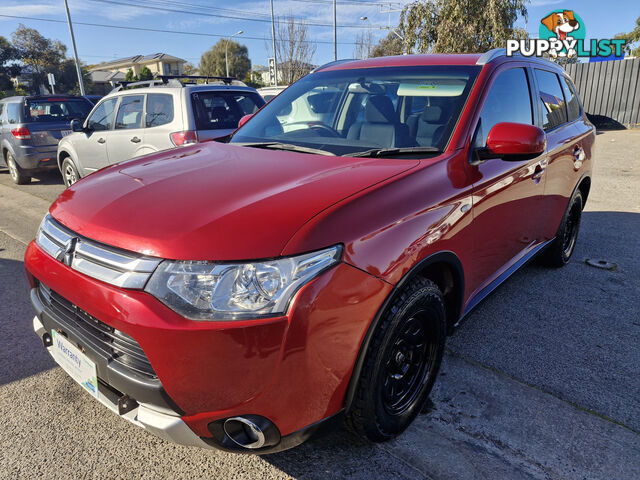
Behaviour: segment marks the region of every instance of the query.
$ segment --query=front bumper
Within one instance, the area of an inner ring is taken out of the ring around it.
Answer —
[[[121,289],[80,274],[49,256],[32,242],[27,249],[24,262],[34,291],[41,282],[90,315],[135,339],[146,355],[156,374],[161,389],[169,400],[163,406],[155,397],[140,401],[139,410],[130,416],[152,433],[160,425],[173,425],[168,430],[160,428],[159,436],[190,445],[201,439],[208,445],[225,448],[224,439],[219,438],[216,427],[227,418],[245,415],[259,415],[276,425],[282,440],[272,451],[290,447],[304,440],[324,419],[339,417],[355,361],[368,326],[391,289],[390,285],[347,264],[340,264],[316,278],[298,292],[286,317],[232,322],[201,322],[183,318],[143,291]],[[116,391],[136,397],[126,382],[118,385]],[[48,315],[45,308],[38,314],[44,329],[48,327]],[[185,439],[181,425],[186,425],[193,434]],[[154,422],[145,427],[141,420],[150,418],[153,411]],[[114,381],[107,370],[108,381]],[[34,300],[37,313],[40,308]]]

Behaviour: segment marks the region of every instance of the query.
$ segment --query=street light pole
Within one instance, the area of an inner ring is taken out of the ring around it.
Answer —
[[[226,76],[229,77],[229,73],[228,52],[228,46],[231,39],[235,36],[243,34],[243,33],[242,29],[234,34],[227,38],[225,48],[225,60],[226,72]]]
[[[82,75],[81,69],[78,57],[77,51],[73,29],[67,0],[64,0],[69,29],[71,37],[76,69],[80,91],[83,96],[85,95],[85,90]]]
[[[274,63],[275,85],[278,86],[278,62],[276,50],[276,37],[275,28],[274,11],[273,0],[270,0],[271,15],[272,37],[272,43]]]
[[[334,59],[336,62],[338,58],[337,55],[337,23],[336,0],[333,0],[333,23],[334,45]]]

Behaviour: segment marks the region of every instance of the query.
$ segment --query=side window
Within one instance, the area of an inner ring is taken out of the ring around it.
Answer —
[[[97,131],[110,130],[113,123],[114,112],[117,101],[117,98],[113,98],[104,101],[100,104],[89,118],[87,125],[90,129]]]
[[[164,94],[147,94],[146,117],[145,123],[146,127],[154,127],[163,125],[171,122],[174,116],[173,99],[172,95]]]
[[[7,123],[5,122],[4,111],[4,103],[0,103],[0,122],[3,123]]]
[[[500,73],[491,86],[481,111],[479,124],[475,139],[475,146],[480,148],[485,146],[488,134],[492,127],[501,122],[511,122],[529,124],[533,124],[533,119],[530,90],[525,70],[521,68],[513,68]]]
[[[115,129],[130,129],[141,128],[144,98],[144,95],[128,95],[122,97],[116,119]]]
[[[556,74],[551,72],[535,69],[535,73],[539,88],[540,94],[539,102],[543,113],[543,129],[547,131],[555,128],[567,122],[567,115],[564,97],[560,83]]]
[[[17,103],[7,103],[7,119],[10,124],[20,123],[20,116],[21,104]]]
[[[575,88],[568,78],[563,77],[561,81],[565,98],[567,101],[567,105],[568,121],[570,122],[580,117],[580,106],[578,98],[575,92]]]

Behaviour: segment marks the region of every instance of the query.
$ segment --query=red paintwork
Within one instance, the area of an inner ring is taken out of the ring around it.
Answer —
[[[97,318],[131,335],[141,344],[170,396],[187,412],[185,419],[198,435],[209,436],[206,426],[212,420],[245,413],[265,415],[286,435],[341,410],[359,348],[371,321],[395,285],[419,261],[442,250],[455,253],[464,268],[463,309],[487,285],[535,247],[554,236],[571,194],[582,178],[590,176],[594,129],[585,117],[547,133],[545,153],[533,159],[507,162],[497,158],[471,165],[469,146],[483,102],[495,75],[512,66],[547,68],[564,75],[562,68],[533,60],[504,58],[486,65],[479,75],[446,151],[437,157],[420,160],[342,158],[205,143],[153,155],[102,170],[66,190],[51,208],[52,215],[72,230],[107,244],[164,258],[198,260],[241,260],[297,254],[340,243],[344,245],[343,262],[302,288],[286,317],[238,322],[198,322],[184,319],[144,292],[122,290],[81,275],[46,255],[32,242],[24,258],[28,272]],[[455,56],[405,56],[367,60],[326,67],[331,69],[433,64],[474,64],[479,55]],[[515,143],[533,145],[533,128],[504,127]],[[513,148],[501,132],[494,148]],[[584,161],[576,163],[573,152],[578,145],[585,151]]]
[[[539,155],[545,151],[546,147],[546,137],[544,131],[538,127],[531,125],[508,122],[503,122],[497,124],[492,128],[487,137],[487,147],[491,153],[498,156],[505,155]]]

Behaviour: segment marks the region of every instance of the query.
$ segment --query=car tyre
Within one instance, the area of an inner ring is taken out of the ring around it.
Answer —
[[[80,175],[74,163],[70,157],[66,157],[63,162],[61,166],[61,171],[64,183],[67,188],[74,184],[80,179]]]
[[[568,263],[575,248],[579,231],[583,206],[583,199],[579,189],[573,196],[563,217],[558,231],[552,242],[545,252],[544,259],[547,265],[556,268],[562,267]]]
[[[29,184],[31,181],[31,176],[25,175],[17,164],[14,158],[10,152],[7,152],[6,157],[6,163],[9,170],[10,175],[14,183],[20,185]]]
[[[389,441],[404,431],[420,412],[434,384],[443,356],[446,334],[446,322],[445,307],[442,294],[436,284],[419,276],[409,282],[387,308],[373,334],[358,382],[352,406],[347,417],[347,425],[358,434],[374,442]]]

